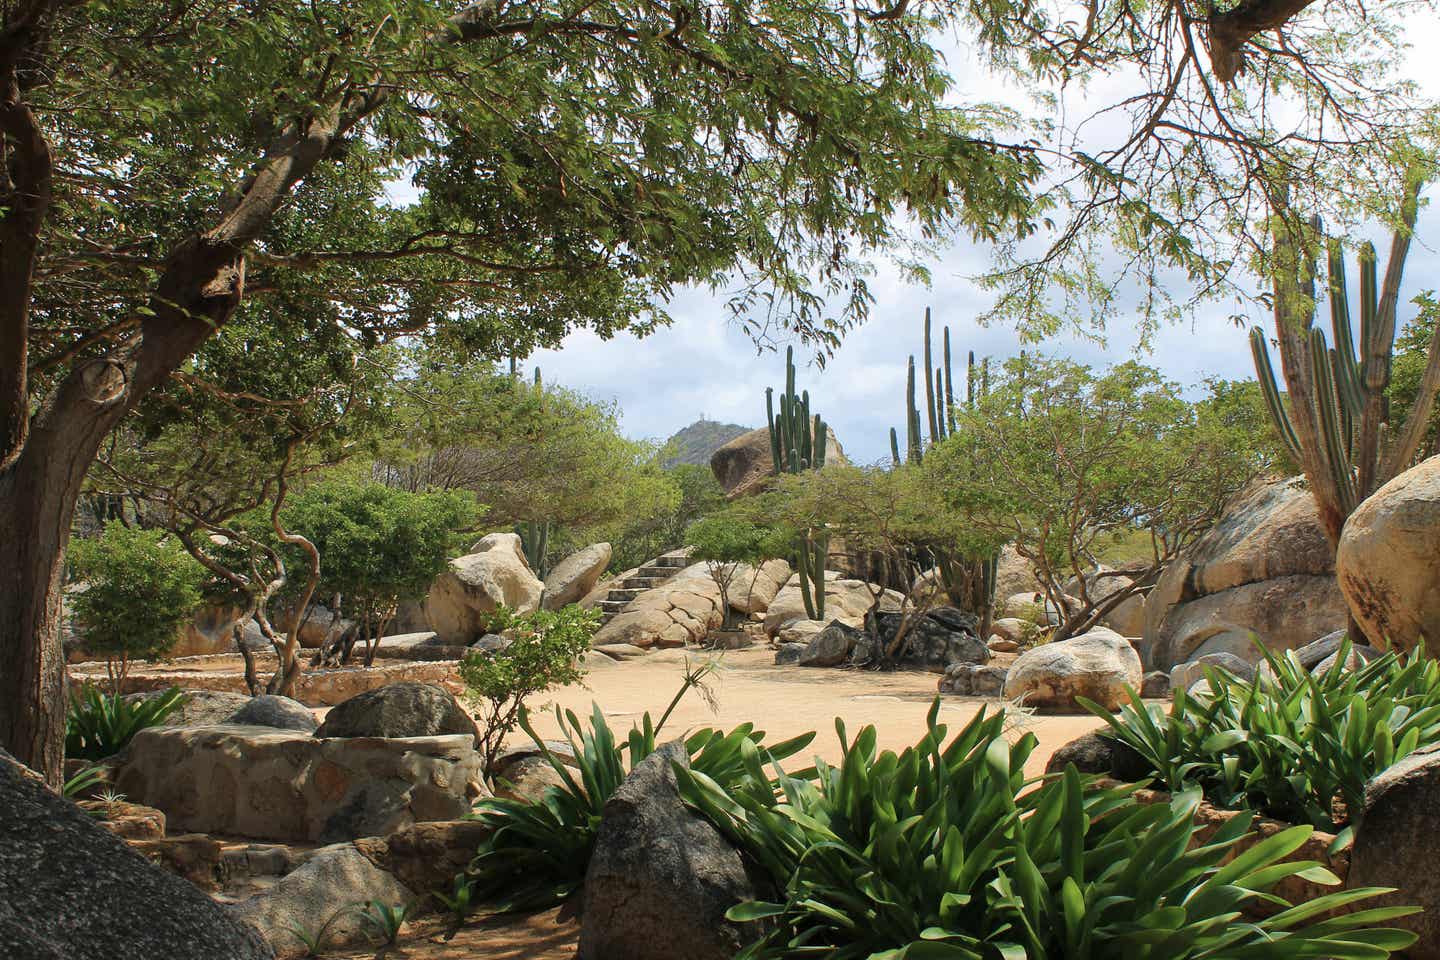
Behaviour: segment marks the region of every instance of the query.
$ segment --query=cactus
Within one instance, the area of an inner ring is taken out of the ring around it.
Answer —
[[[928,307],[925,312],[922,360],[925,365],[924,382],[924,411],[922,415],[917,395],[919,387],[915,356],[911,356],[908,363],[906,393],[906,440],[904,462],[921,463],[925,450],[954,432],[955,386],[953,376],[950,332],[948,326],[942,329],[942,352],[940,365],[932,367],[932,312]],[[975,358],[970,351],[966,390],[967,402],[973,405],[976,389]],[[900,461],[898,435],[892,441],[892,460],[897,466]],[[924,431],[927,424],[929,429],[928,440]]]
[[[520,537],[522,549],[526,559],[535,575],[543,580],[549,571],[545,564],[552,524],[547,520],[542,521],[524,521],[515,525],[515,533]]]
[[[1392,430],[1386,396],[1390,383],[1399,289],[1415,216],[1414,194],[1405,206],[1405,225],[1395,233],[1382,288],[1378,280],[1376,250],[1368,242],[1359,249],[1358,334],[1353,325],[1344,254],[1338,239],[1327,242],[1327,274],[1333,347],[1322,329],[1314,325],[1313,305],[1305,315],[1315,266],[1298,255],[1288,234],[1277,234],[1276,317],[1289,404],[1285,402],[1262,328],[1252,329],[1250,336],[1257,377],[1271,418],[1287,451],[1304,469],[1332,544],[1336,543],[1345,519],[1369,494],[1410,465],[1422,437],[1440,378],[1440,353],[1432,348],[1426,371],[1427,384],[1406,423]],[[1319,221],[1311,221],[1312,231],[1319,232]]]
[[[772,459],[772,472],[776,477],[783,473],[798,474],[807,470],[821,468],[825,465],[828,441],[828,426],[819,414],[811,414],[808,391],[795,395],[796,370],[793,358],[793,347],[788,347],[786,357],[786,387],[779,399],[779,409],[777,413],[773,388],[766,388],[766,412]],[[797,549],[797,571],[807,616],[815,620],[823,619],[825,608],[824,569],[830,541],[829,533],[807,529],[802,534]]]

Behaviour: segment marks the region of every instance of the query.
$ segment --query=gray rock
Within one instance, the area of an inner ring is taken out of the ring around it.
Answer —
[[[1313,642],[1297,648],[1295,653],[1302,667],[1308,670],[1312,670],[1322,662],[1328,659],[1337,651],[1347,635],[1346,630],[1339,630],[1330,633]]]
[[[500,798],[528,802],[539,802],[542,798],[549,787],[565,788],[565,781],[545,757],[537,753],[516,759],[505,765],[502,772],[494,780],[495,795]],[[574,780],[579,783],[579,777]]]
[[[1173,688],[1169,677],[1164,671],[1152,671],[1144,675],[1140,690],[1142,698],[1151,699],[1161,699],[1170,697]]]
[[[797,664],[809,645],[802,643],[780,643],[776,650],[774,658],[775,665]]]
[[[610,543],[596,543],[572,554],[556,565],[544,581],[544,589],[541,603],[545,609],[556,610],[566,605],[578,602],[592,590],[609,564],[612,554]]]
[[[1081,736],[1062,747],[1053,754],[1046,767],[1046,774],[1063,772],[1067,764],[1073,763],[1079,772],[1109,776],[1125,782],[1135,782],[1151,776],[1153,772],[1149,764],[1128,744],[1095,731]]]
[[[939,683],[939,692],[959,695],[998,698],[1002,694],[1007,671],[1004,667],[964,663],[952,663],[946,670],[944,678]]]
[[[332,708],[314,735],[318,738],[351,737],[417,737],[459,734],[479,735],[475,723],[452,695],[439,686],[408,681],[389,684],[356,696]]]
[[[228,717],[249,703],[252,698],[245,694],[206,690],[184,690],[185,700],[165,718],[164,724],[168,726],[202,726],[227,722]],[[124,696],[125,700],[134,702],[152,699],[161,695],[165,691],[148,691]]]
[[[911,618],[904,639],[904,648],[897,660],[904,666],[942,673],[949,664],[958,662],[984,664],[992,657],[989,648],[977,635],[978,622],[975,617],[950,607],[941,607],[926,612],[924,616]],[[868,618],[868,626],[882,650],[890,647],[899,629],[902,617],[899,613],[881,612]]]
[[[1171,688],[1189,688],[1206,679],[1205,667],[1221,670],[1241,680],[1252,680],[1256,671],[1254,664],[1231,653],[1211,653],[1177,665],[1170,672],[1169,677]]]
[[[470,645],[469,649],[489,653],[499,652],[506,649],[513,643],[512,639],[501,634],[487,634],[477,639]]]
[[[411,802],[415,787],[409,782],[394,777],[370,779],[353,786],[337,809],[330,813],[321,826],[318,837],[319,842],[329,844],[359,837],[383,836],[414,825],[415,819],[411,810]]]
[[[288,697],[273,695],[263,695],[252,699],[223,722],[252,726],[264,726],[313,733],[319,725],[312,711],[298,702]]]
[[[260,893],[226,907],[232,916],[257,930],[280,953],[294,956],[304,951],[302,942],[291,929],[298,928],[315,935],[325,926],[325,950],[367,942],[371,933],[354,907],[375,899],[392,906],[414,901],[418,895],[385,870],[380,869],[350,843],[342,843],[318,849],[306,862]]]
[[[114,960],[128,957],[149,960],[270,960],[274,953],[251,929],[237,922],[193,885],[153,865],[74,804],[49,790],[39,778],[4,751],[0,751],[0,888],[0,956],[15,960]]]
[[[799,666],[820,667],[838,666],[848,661],[857,643],[863,636],[863,632],[856,628],[835,620],[823,628],[808,644],[796,662]]]
[[[1027,651],[1018,658],[1007,673],[1004,697],[1040,709],[1067,712],[1084,712],[1076,699],[1082,696],[1112,711],[1127,701],[1126,687],[1138,689],[1143,677],[1139,656],[1127,639],[1106,628],[1096,628],[1085,634],[1063,641],[1046,644]]]
[[[637,765],[605,806],[584,885],[581,934],[577,957],[583,960],[727,960],[754,937],[745,927],[725,919],[725,912],[736,903],[757,898],[759,892],[738,851],[710,823],[687,808],[679,799],[673,764],[689,765],[683,742],[666,745]]]
[[[1405,953],[1412,960],[1440,960],[1440,872],[1434,868],[1440,857],[1440,752],[1413,753],[1377,775],[1366,786],[1363,812],[1350,811],[1358,824],[1350,857],[1349,887],[1374,886],[1399,888],[1396,893],[1367,902],[1365,906],[1408,905],[1424,908],[1420,914],[1386,922],[1388,926],[1403,927],[1417,933],[1419,941]]]

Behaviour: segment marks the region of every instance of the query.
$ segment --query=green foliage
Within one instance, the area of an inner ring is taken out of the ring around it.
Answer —
[[[953,507],[978,529],[1009,541],[1034,566],[1048,600],[1067,612],[1058,635],[1069,636],[1099,622],[1107,608],[1153,585],[1165,563],[1212,525],[1233,495],[1261,471],[1252,420],[1221,417],[1216,407],[1192,403],[1156,370],[1131,361],[1099,373],[1073,361],[1022,356],[1006,362],[1002,376],[970,404],[955,407],[956,430],[933,449],[924,464]],[[1149,542],[1145,566],[1137,571],[1132,583],[1104,598],[1093,596],[1087,579],[1095,554],[1117,539],[1133,537],[1140,530]],[[1079,605],[1062,606],[1060,599],[1073,578]]]
[[[793,476],[824,469],[829,428],[817,412],[811,419],[809,391],[796,394],[796,370],[793,359],[793,347],[786,347],[786,386],[780,397],[778,415],[775,409],[773,388],[766,388],[766,412],[774,477]],[[807,617],[812,620],[823,620],[825,616],[825,600],[824,575],[830,540],[830,534],[821,526],[801,528],[794,548],[795,568]]]
[[[1350,813],[1363,809],[1364,785],[1380,771],[1413,752],[1440,741],[1440,665],[1416,653],[1404,659],[1389,653],[1353,671],[1345,666],[1351,650],[1347,640],[1330,670],[1314,675],[1302,667],[1292,651],[1280,656],[1266,652],[1268,666],[1251,683],[1208,667],[1209,693],[1193,695],[1177,689],[1170,710],[1143,703],[1134,691],[1118,715],[1087,701],[1087,708],[1110,724],[1110,735],[1130,745],[1150,765],[1160,783],[1174,792],[1198,785],[1219,806],[1253,809],[1277,819],[1333,830],[1344,826]]]
[[[599,626],[600,613],[571,604],[556,611],[538,610],[512,617],[506,630],[511,643],[503,649],[490,651],[471,650],[459,663],[459,675],[466,688],[466,698],[479,709],[480,750],[487,772],[499,752],[505,737],[515,728],[527,698],[551,688],[576,682],[584,675],[578,659],[590,649],[590,640]]]
[[[387,904],[379,900],[372,900],[360,907],[359,916],[363,923],[387,945],[395,945],[405,924],[414,911],[414,904]]]
[[[159,725],[187,699],[178,687],[172,687],[158,695],[130,700],[116,694],[107,694],[88,683],[69,702],[66,718],[65,754],[68,759],[100,760],[113,755],[123,749],[139,730]],[[77,791],[83,787],[83,772],[77,778]]]
[[[740,846],[785,895],[779,902],[745,902],[728,911],[732,921],[765,921],[739,960],[825,956],[843,960],[868,957],[1045,960],[1242,957],[1286,960],[1293,957],[1382,958],[1415,942],[1411,933],[1376,926],[1415,910],[1386,907],[1313,922],[1314,918],[1386,891],[1362,889],[1330,894],[1294,908],[1273,893],[1276,883],[1290,875],[1336,886],[1341,882],[1316,862],[1286,860],[1311,834],[1310,826],[1294,827],[1240,850],[1249,823],[1239,816],[1199,843],[1198,790],[1177,796],[1168,804],[1135,804],[1130,789],[1096,789],[1071,768],[1037,786],[1024,778],[1023,765],[1037,741],[1027,733],[1012,746],[1004,738],[1004,715],[977,715],[947,744],[947,728],[936,723],[938,701],[929,714],[927,735],[899,754],[878,750],[876,730],[868,726],[850,741],[840,720],[835,721],[845,756],[838,768],[819,763],[814,779],[782,775],[773,789],[734,789],[697,770],[676,769],[682,796]],[[1262,921],[1242,918],[1246,905],[1277,908]]]
[[[67,798],[74,799],[80,796],[90,788],[105,779],[106,773],[104,767],[97,765],[87,765],[65,780],[62,785],[61,794]],[[67,716],[67,735],[69,731],[69,725]]]
[[[475,885],[465,872],[454,875],[451,891],[435,890],[431,895],[450,912],[457,923],[463,922],[474,910],[478,904],[475,898]]]
[[[1387,391],[1391,421],[1398,423],[1406,422],[1424,391],[1425,373],[1430,363],[1430,354],[1440,307],[1431,291],[1415,298],[1416,316],[1406,323],[1397,336],[1394,347],[1391,383]],[[1425,426],[1418,453],[1421,459],[1440,453],[1440,411],[1432,408]]]
[[[685,682],[657,724],[648,711],[623,741],[617,740],[597,703],[586,728],[572,711],[555,714],[574,755],[574,768],[552,753],[522,713],[521,723],[563,784],[547,788],[539,802],[487,799],[477,804],[475,816],[495,828],[493,834],[483,841],[468,871],[475,881],[477,897],[507,912],[543,908],[565,899],[581,888],[605,805],[634,766],[657,750],[659,734],[675,705],[690,687],[703,680],[704,668],[689,672]],[[764,744],[764,734],[746,723],[727,733],[701,728],[684,739],[694,769],[703,770],[712,781],[745,791],[771,789],[763,767],[794,755],[814,740],[811,733],[772,745]]]
[[[680,547],[684,541],[685,530],[691,523],[726,507],[726,494],[707,465],[681,464],[664,470],[662,477],[679,495],[656,498],[654,509],[634,519],[593,530],[593,540],[606,540],[612,544],[611,572],[619,572],[634,568],[653,558]]]
[[[181,628],[200,604],[204,571],[176,539],[159,530],[134,529],[112,520],[97,539],[78,541],[71,546],[70,561],[73,575],[86,586],[71,595],[71,609],[85,648],[120,663],[118,677],[123,677],[130,659],[164,659],[179,640]]]
[[[789,539],[773,528],[752,522],[736,511],[724,511],[695,521],[685,531],[685,544],[690,547],[690,560],[706,562],[708,572],[719,590],[723,620],[722,628],[729,629],[735,616],[730,605],[730,592],[743,564],[756,569],[762,562],[789,553]]]
[[[342,919],[360,912],[361,905],[353,905],[335,911],[316,929],[288,923],[285,928],[300,944],[303,951],[300,955],[304,957],[319,957],[324,953],[331,928]]]

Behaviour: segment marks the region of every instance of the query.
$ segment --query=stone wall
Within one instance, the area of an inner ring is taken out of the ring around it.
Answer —
[[[458,681],[457,660],[388,663],[367,668],[357,666],[326,669],[306,670],[296,682],[293,698],[309,706],[332,706],[359,694],[399,681],[412,681],[437,684],[457,694],[462,690]],[[121,687],[121,694],[161,690],[175,685],[188,690],[210,690],[245,694],[249,692],[241,670],[208,671],[204,670],[158,669],[130,673]],[[82,664],[71,668],[69,679],[73,690],[87,683],[108,684],[103,665]],[[273,663],[269,670],[261,670],[260,675],[265,679],[273,669]]]

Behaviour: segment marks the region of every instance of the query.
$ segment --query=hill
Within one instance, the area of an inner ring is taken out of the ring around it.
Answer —
[[[708,465],[712,454],[729,441],[749,431],[749,427],[706,420],[698,420],[672,435],[667,442],[668,450],[664,465],[668,468],[681,464]]]

